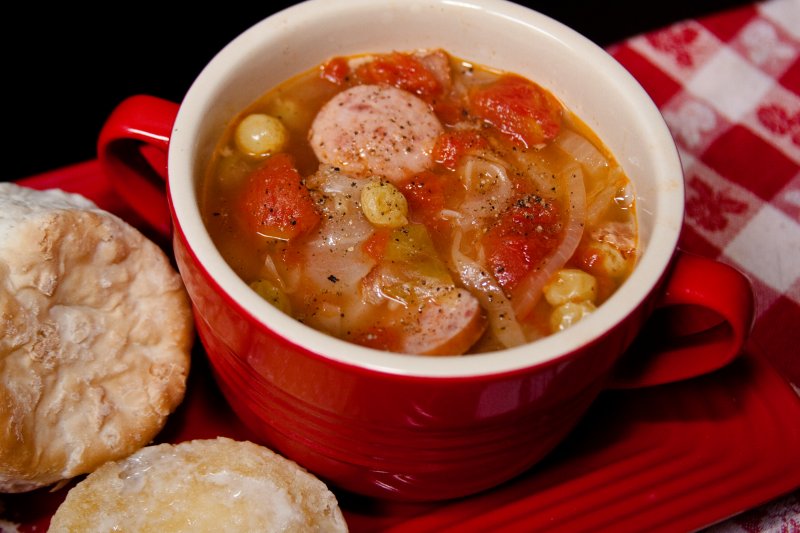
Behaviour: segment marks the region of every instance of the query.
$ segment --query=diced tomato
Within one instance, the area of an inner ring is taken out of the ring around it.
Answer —
[[[489,229],[482,239],[488,262],[497,280],[507,292],[512,290],[532,269],[537,268],[540,264],[560,243],[563,231],[558,206],[552,202],[546,202],[539,197],[529,196],[520,199],[502,215],[496,224]]]
[[[424,171],[417,174],[400,184],[400,188],[406,197],[410,211],[415,212],[425,211],[438,213],[445,206],[445,194],[443,180],[441,176],[429,171]]]
[[[442,134],[438,137],[432,152],[434,160],[449,169],[454,170],[461,157],[473,150],[488,147],[488,141],[476,130],[454,130]]]
[[[290,239],[307,232],[317,225],[320,219],[320,215],[315,206],[312,198],[290,156],[283,152],[270,157],[258,168],[249,174],[240,199],[240,208],[238,215],[246,227],[251,231],[267,236],[282,239]]]
[[[538,85],[520,76],[510,74],[502,76],[489,85],[474,90],[470,95],[470,111],[501,131],[515,142],[527,148],[539,147],[551,141],[558,135],[561,126],[562,108],[559,102],[547,91]]]
[[[438,98],[431,102],[434,112],[439,119],[441,123],[447,126],[454,126],[463,120],[468,117],[469,113],[465,106],[464,102],[448,97]]]
[[[346,82],[350,72],[349,65],[345,57],[336,56],[332,58],[322,65],[320,74],[322,78],[337,85],[342,85]]]
[[[364,252],[372,258],[378,261],[383,257],[387,244],[392,232],[391,228],[380,228],[373,232],[373,233],[362,245]]]
[[[377,56],[372,60],[357,67],[355,71],[356,77],[364,84],[387,84],[405,90],[423,98],[429,100],[443,92],[443,87],[434,74],[418,59],[410,54],[394,52]]]
[[[445,177],[429,171],[423,171],[400,184],[400,188],[406,198],[409,208],[409,219],[413,222],[421,223],[428,227],[432,234],[440,234],[447,224],[440,214],[445,207],[446,191]]]

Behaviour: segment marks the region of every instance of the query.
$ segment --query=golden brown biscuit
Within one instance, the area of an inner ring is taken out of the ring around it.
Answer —
[[[133,227],[80,196],[56,190],[36,191],[5,182],[0,185],[0,492],[27,491],[94,470],[107,460],[124,457],[149,443],[184,396],[194,334],[189,303],[181,280],[162,250]]]
[[[206,532],[233,531],[328,532],[333,533],[347,531],[347,526],[335,497],[322,482],[297,464],[255,443],[221,438],[187,441],[176,445],[162,444],[143,448],[126,459],[107,463],[72,488],[51,520],[49,532],[133,531]]]

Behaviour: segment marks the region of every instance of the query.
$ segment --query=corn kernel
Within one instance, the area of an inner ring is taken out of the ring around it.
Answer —
[[[563,269],[558,271],[551,281],[544,288],[544,296],[548,303],[553,306],[558,306],[570,302],[595,302],[597,294],[597,282],[594,276],[578,269]]]
[[[235,132],[235,142],[239,150],[247,154],[255,156],[268,155],[283,150],[288,140],[288,132],[280,120],[272,116],[260,113],[255,113],[247,116],[238,125]]]
[[[266,279],[260,279],[250,283],[249,286],[252,289],[268,302],[286,314],[291,314],[291,304],[289,299],[285,292],[283,291],[270,281]]]
[[[597,261],[593,268],[598,268],[604,273],[613,277],[618,277],[624,275],[627,271],[627,262],[625,258],[618,248],[611,244],[606,242],[599,242],[591,245],[591,251],[597,255]]]
[[[373,224],[377,226],[396,228],[407,224],[408,205],[405,196],[393,184],[380,180],[374,180],[363,187],[360,198],[362,211],[367,219]]]
[[[595,305],[589,301],[583,301],[579,302],[567,302],[556,307],[552,312],[550,319],[551,332],[556,332],[564,330],[578,322],[596,310]]]

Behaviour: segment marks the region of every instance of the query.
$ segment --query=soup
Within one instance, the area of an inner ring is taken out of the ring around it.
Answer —
[[[312,328],[358,344],[401,353],[434,355],[480,353],[516,346],[565,329],[595,311],[628,278],[637,258],[637,234],[633,188],[622,169],[594,133],[547,90],[528,79],[456,58],[442,49],[336,57],[273,88],[235,118],[223,134],[203,181],[201,210],[212,239],[234,271],[267,301]]]

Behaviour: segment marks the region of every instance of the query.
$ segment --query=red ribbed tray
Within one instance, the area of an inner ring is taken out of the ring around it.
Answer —
[[[403,504],[378,501],[337,492],[351,531],[435,532],[452,531],[592,531],[692,531],[721,521],[800,487],[800,396],[766,361],[746,353],[736,363],[712,375],[689,381],[647,389],[604,392],[571,436],[543,462],[515,480],[486,493],[457,501],[434,504]],[[239,439],[249,438],[246,430],[236,422],[218,391],[198,345],[186,398],[158,439],[171,442],[224,435]],[[82,194],[139,226],[137,220],[110,190],[97,162],[91,161],[22,180],[22,184],[38,188],[58,187]],[[20,525],[19,531],[45,531],[50,517],[66,493],[66,488],[52,493],[44,490],[18,495],[0,495],[0,518]]]

